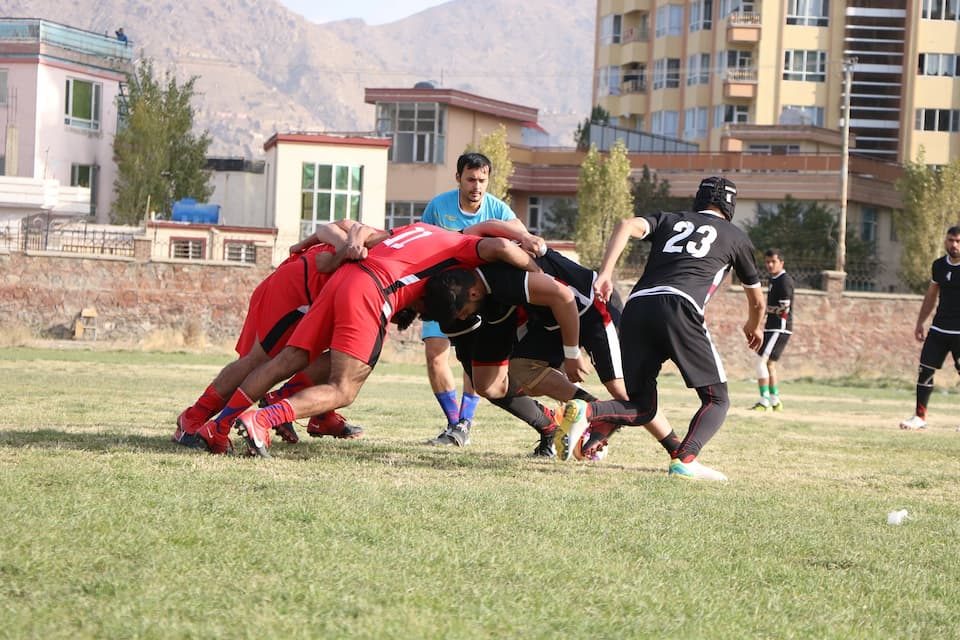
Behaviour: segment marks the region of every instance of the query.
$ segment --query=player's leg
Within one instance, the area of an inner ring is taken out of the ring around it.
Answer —
[[[777,342],[777,338],[780,334],[776,332],[769,331],[765,331],[763,335],[763,341],[760,349],[757,354],[756,365],[756,371],[758,388],[760,396],[759,400],[751,407],[752,410],[761,412],[770,410],[772,406],[770,387],[770,368],[771,354]]]
[[[934,374],[942,365],[950,348],[950,340],[947,335],[935,330],[930,330],[924,341],[920,356],[920,361],[916,386],[916,400],[914,416],[900,422],[900,428],[906,430],[921,430],[926,428],[927,407],[934,387]]]
[[[445,417],[447,427],[454,425],[458,422],[460,410],[457,401],[456,387],[454,377],[449,363],[450,341],[440,330],[437,322],[425,321],[422,325],[422,334],[428,379],[434,395]]]
[[[785,333],[779,333],[775,344],[770,353],[768,363],[770,399],[771,407],[773,411],[783,411],[783,406],[779,392],[779,387],[778,364],[781,357],[790,338],[791,334]]]

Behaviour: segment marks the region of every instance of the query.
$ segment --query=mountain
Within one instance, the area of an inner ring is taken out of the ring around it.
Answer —
[[[573,129],[590,111],[595,11],[593,0],[489,0],[480,6],[470,0],[454,0],[390,24],[371,26],[360,20],[345,20],[316,25],[273,0],[196,0],[187,4],[168,0],[77,0],[74,4],[55,0],[5,0],[4,17],[40,18],[111,35],[122,25],[138,57],[152,57],[158,69],[171,69],[181,81],[198,75],[197,125],[212,135],[211,155],[261,156],[263,143],[276,131],[368,131],[374,129],[374,107],[362,102],[365,87],[411,87],[420,80],[540,109],[540,124],[551,133],[555,144],[572,144]]]

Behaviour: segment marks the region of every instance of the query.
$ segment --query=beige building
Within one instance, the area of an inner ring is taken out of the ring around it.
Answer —
[[[960,7],[955,0],[755,0],[598,0],[594,102],[607,109],[618,126],[695,141],[707,152],[728,149],[729,125],[771,126],[804,124],[836,130],[842,126],[845,70],[848,65],[852,82],[850,128],[856,140],[853,154],[897,162],[914,159],[923,145],[928,163],[944,164],[960,152]],[[777,146],[784,153],[805,151],[804,140]],[[775,146],[763,141],[753,141],[743,149],[762,152]]]

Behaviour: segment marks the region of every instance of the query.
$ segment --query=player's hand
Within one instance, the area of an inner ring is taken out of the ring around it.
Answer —
[[[594,288],[597,295],[604,303],[608,302],[613,291],[613,285],[612,280],[609,276],[599,275],[594,284]]]
[[[547,246],[546,242],[542,237],[527,233],[520,239],[520,247],[534,257],[542,257],[546,252]]]
[[[583,360],[582,353],[581,356],[573,359],[569,358],[564,360],[564,372],[569,380],[574,383],[583,381],[590,372]]]
[[[748,324],[744,324],[743,331],[749,348],[754,351],[758,351],[763,342],[763,333],[759,327],[754,328]]]
[[[918,323],[915,328],[914,334],[915,338],[918,342],[923,342],[925,337],[925,332],[923,323]]]

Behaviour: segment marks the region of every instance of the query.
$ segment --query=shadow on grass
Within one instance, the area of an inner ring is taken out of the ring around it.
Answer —
[[[523,453],[505,454],[484,451],[473,448],[463,449],[431,446],[417,442],[331,441],[324,440],[319,442],[302,441],[294,446],[277,441],[272,448],[273,462],[303,463],[319,458],[337,461],[352,465],[372,464],[396,468],[427,468],[444,471],[471,470],[508,472],[512,470],[549,475],[583,472],[600,473],[634,472],[663,474],[663,468],[639,468],[605,462],[593,463],[571,461],[566,463],[532,457]],[[137,452],[184,455],[208,455],[204,452],[180,446],[172,442],[168,436],[147,436],[130,434],[70,432],[52,429],[0,432],[0,447],[82,451],[98,453]],[[238,438],[234,438],[235,457],[244,458],[245,447]]]

